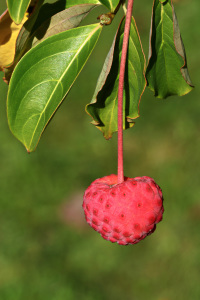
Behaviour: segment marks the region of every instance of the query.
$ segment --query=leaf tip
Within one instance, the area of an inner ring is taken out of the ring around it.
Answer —
[[[103,135],[106,140],[110,140],[112,137],[112,133],[109,134],[103,133]]]

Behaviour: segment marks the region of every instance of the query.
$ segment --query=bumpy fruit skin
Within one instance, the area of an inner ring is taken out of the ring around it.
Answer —
[[[164,212],[162,191],[152,178],[146,176],[142,177],[131,178],[125,177],[125,181],[117,185],[117,175],[110,175],[95,180],[87,189],[84,194],[83,207],[86,220],[91,227],[101,234],[103,238],[112,242],[116,242],[121,245],[135,244],[149,235],[156,229],[156,224],[162,220],[163,212]]]

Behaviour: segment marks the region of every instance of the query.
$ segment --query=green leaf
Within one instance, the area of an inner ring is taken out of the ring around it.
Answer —
[[[30,2],[32,1],[30,0],[7,0],[7,4],[10,15],[12,19],[16,24],[20,24],[23,19]]]
[[[123,38],[124,28],[124,19],[123,19],[113,43],[105,61],[103,68],[98,80],[96,89],[91,103],[86,106],[86,111],[93,119],[93,123],[98,129],[102,131],[105,138],[110,139],[113,133],[117,131],[117,115],[118,103],[117,99],[118,95],[119,73]],[[146,82],[144,74],[145,70],[145,59],[135,21],[132,17],[129,41],[125,74],[123,101],[123,128],[126,129],[131,127],[135,124],[133,120],[139,117],[139,102],[145,88]]]
[[[119,3],[119,0],[99,0],[100,2],[110,10],[110,12],[114,12]]]
[[[71,7],[75,5],[86,4],[94,4],[98,5],[101,4],[100,1],[96,0],[67,0],[67,3],[66,0],[64,1],[66,2],[65,7],[66,8],[67,8]]]
[[[5,69],[5,79],[9,82],[10,78],[15,67],[18,62],[25,53],[33,47],[44,40],[48,37],[61,32],[77,27],[80,23],[96,5],[84,4],[71,7],[67,9],[61,10],[64,8],[60,1],[52,4],[45,3],[40,10],[35,10],[35,14],[33,14],[23,27],[19,34],[16,44],[16,51],[14,60],[11,66]]]
[[[186,94],[192,90],[192,86],[187,67],[186,56],[177,20],[171,0],[162,1],[156,0],[154,2],[150,38],[149,60],[146,75],[149,88],[153,90],[156,97],[165,98],[171,95],[178,95],[180,96]]]
[[[50,37],[29,51],[20,61],[16,67],[11,78],[8,92],[7,107],[8,122],[10,128],[13,133],[25,146],[28,152],[33,151],[36,147],[43,131],[68,92],[85,64],[97,41],[103,27],[98,24],[94,24],[69,30]]]

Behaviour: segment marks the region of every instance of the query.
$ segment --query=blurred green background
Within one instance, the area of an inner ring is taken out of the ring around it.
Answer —
[[[99,73],[117,27],[121,14],[114,20],[112,25],[105,28],[96,48],[70,93],[47,128],[35,152],[28,155],[25,149],[12,135],[8,127],[6,117],[6,97],[7,87],[1,79],[0,86],[0,300],[7,300],[78,300],[122,300],[176,300],[200,300],[200,129],[199,72],[200,64],[199,51],[200,47],[199,0],[182,0],[174,2],[184,43],[186,48],[189,70],[195,89],[189,94],[183,97],[171,97],[165,100],[156,100],[147,88],[140,104],[140,117],[133,128],[126,131],[124,135],[124,153],[125,175],[132,177],[147,175],[154,178],[163,189],[165,211],[163,220],[151,236],[133,246],[120,246],[106,241],[86,224],[81,206],[83,192],[94,179],[117,172],[117,144],[116,135],[109,141],[105,141],[100,131],[90,124],[91,118],[84,112],[84,107],[91,99]],[[148,40],[152,0],[135,0],[134,11],[146,56],[148,58]],[[96,17],[107,9],[97,8],[85,22],[96,22]],[[1,0],[1,13],[7,5]]]

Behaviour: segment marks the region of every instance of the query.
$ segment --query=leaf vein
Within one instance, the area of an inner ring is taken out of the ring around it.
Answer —
[[[63,72],[62,76],[58,79],[58,83],[57,84],[54,88],[43,110],[40,115],[40,117],[37,123],[31,139],[29,146],[30,147],[32,143],[34,136],[42,116],[45,110],[49,104],[59,84],[63,78],[66,74],[68,70],[72,64],[77,58],[78,55],[84,47],[88,42],[95,31],[96,33],[97,28],[95,28],[87,37],[83,44],[81,46],[76,53],[74,57],[71,61],[67,68],[66,68],[65,72]]]

